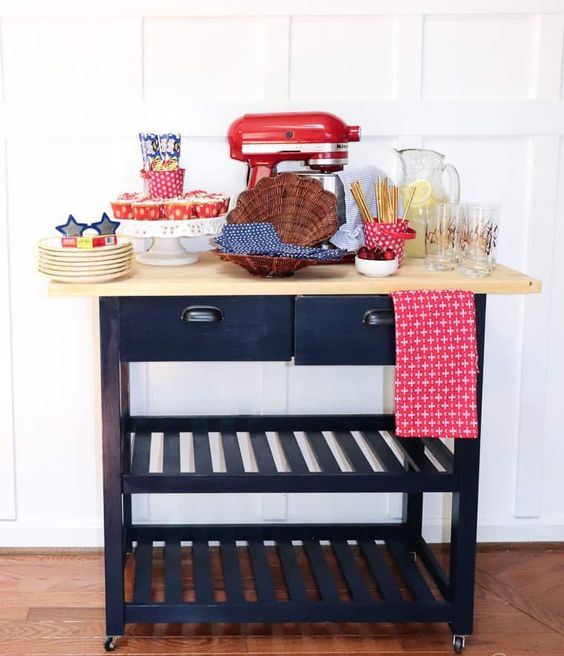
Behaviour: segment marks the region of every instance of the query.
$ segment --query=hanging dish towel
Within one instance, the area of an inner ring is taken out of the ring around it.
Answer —
[[[472,292],[460,291],[423,291],[401,291],[392,293],[395,315],[396,347],[396,384],[395,389],[396,435],[401,437],[476,438],[478,433],[476,389],[478,368],[474,298]]]

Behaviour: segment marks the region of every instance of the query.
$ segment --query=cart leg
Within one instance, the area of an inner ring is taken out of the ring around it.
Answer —
[[[468,635],[472,633],[473,623],[474,589],[476,553],[476,534],[478,479],[478,444],[473,441],[459,440],[455,446],[455,467],[460,473],[460,491],[452,494],[451,554],[450,571],[450,596],[454,609],[452,629],[454,635]]]
[[[416,547],[422,533],[423,494],[424,493],[405,493],[403,496],[403,522],[406,524],[409,537],[409,547],[412,560],[416,560]],[[414,441],[412,447],[416,452],[424,451],[424,446],[422,442]],[[406,472],[414,468],[407,462],[405,466]]]
[[[101,376],[103,467],[104,517],[104,539],[106,626],[106,635],[113,638],[124,634],[124,612],[123,543],[121,477],[121,422],[118,317],[118,299],[102,297],[99,306],[100,312]],[[110,641],[109,646],[115,645],[115,641]]]
[[[131,495],[127,495],[123,494],[123,521],[124,525],[123,532],[124,533],[123,540],[123,548],[124,556],[132,553],[133,549],[132,540],[127,536],[132,523],[132,502]]]
[[[451,628],[456,638],[472,634],[473,625],[474,591],[475,573],[479,471],[480,436],[475,440],[456,439],[454,455],[454,468],[460,478],[460,492],[453,493],[452,502],[450,583],[450,598],[454,607],[454,614]],[[479,371],[477,385],[478,422],[481,423],[481,413],[486,299],[485,295],[476,296],[476,321]]]
[[[130,396],[129,373],[129,363],[121,362],[120,367],[121,410],[121,415],[122,419],[128,418],[130,414]],[[123,515],[124,537],[124,555],[132,553],[132,542],[128,535],[132,522],[132,496],[128,494],[123,494]],[[130,436],[123,434],[122,469],[123,473],[130,473],[131,459],[131,447]]]

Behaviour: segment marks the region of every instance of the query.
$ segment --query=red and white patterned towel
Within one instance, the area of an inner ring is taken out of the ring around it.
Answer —
[[[392,293],[395,314],[396,348],[396,383],[395,392],[396,434],[401,437],[476,438],[478,433],[476,390],[478,367],[474,298],[472,292],[460,291],[423,291],[401,291]]]

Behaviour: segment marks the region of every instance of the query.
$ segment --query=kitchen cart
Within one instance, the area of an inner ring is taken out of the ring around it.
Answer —
[[[540,290],[538,281],[501,266],[486,279],[466,279],[455,273],[428,273],[420,260],[408,261],[395,277],[376,279],[363,278],[349,265],[312,267],[291,278],[272,280],[254,278],[241,269],[207,254],[196,267],[165,269],[140,266],[130,277],[101,284],[77,285],[50,283],[51,296],[99,296],[103,433],[105,560],[107,650],[113,650],[127,622],[448,622],[452,628],[454,649],[458,654],[472,631],[480,440],[455,440],[453,452],[442,440],[394,437],[394,415],[216,416],[133,416],[129,410],[129,362],[149,361],[294,361],[295,365],[394,364],[394,313],[388,292],[401,289],[469,289],[475,293],[480,372],[477,392],[481,401],[486,295],[490,293],[532,293]],[[130,499],[134,493],[305,493],[402,492],[403,520],[397,523],[189,525],[133,524]],[[445,569],[422,535],[423,494],[427,492],[452,492],[452,521],[449,566]],[[162,434],[163,456],[160,472],[150,467],[151,447]],[[236,434],[246,433],[256,466],[251,468]],[[219,466],[210,449],[211,435],[219,436],[224,462]],[[185,434],[189,434],[194,466],[186,469]],[[126,595],[124,567],[134,570],[132,592]],[[284,464],[276,463],[275,447],[282,450]],[[221,585],[217,585],[217,563],[221,563]],[[163,553],[164,567],[152,567]],[[252,577],[253,589],[249,591],[247,570]]]

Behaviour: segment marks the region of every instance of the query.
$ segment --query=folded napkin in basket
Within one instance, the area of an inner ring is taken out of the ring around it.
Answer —
[[[236,224],[229,224],[225,226],[221,234],[216,240],[221,252],[236,254],[259,255],[275,257],[288,257],[304,259],[314,259],[324,261],[332,261],[341,260],[347,252],[339,249],[327,249],[299,246],[282,242],[273,224],[266,222],[260,223]]]
[[[392,293],[395,314],[396,348],[396,382],[395,391],[396,435],[401,437],[474,438],[478,436],[477,406],[476,391],[478,367],[474,297],[471,292],[461,291],[401,291]]]

